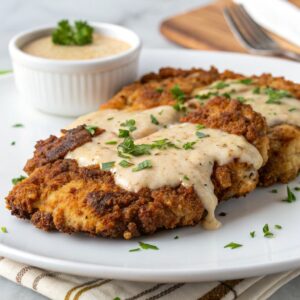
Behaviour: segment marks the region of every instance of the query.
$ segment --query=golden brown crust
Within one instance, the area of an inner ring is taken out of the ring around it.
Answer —
[[[217,128],[229,133],[243,136],[259,150],[265,162],[268,160],[269,141],[267,135],[267,125],[265,119],[260,114],[255,112],[250,105],[241,104],[239,101],[234,100],[228,101],[228,99],[220,97],[216,97],[203,106],[201,106],[195,111],[190,113],[186,116],[181,118],[181,122],[186,122],[202,124],[210,128]]]
[[[270,148],[269,155],[269,159],[267,163],[260,171],[260,184],[263,186],[269,186],[277,182],[286,183],[294,179],[298,174],[300,170],[300,129],[294,126],[286,124],[282,124],[273,127],[269,129]]]
[[[64,140],[68,140],[68,134],[73,131],[69,131],[61,138],[52,138],[38,142],[34,156],[30,177],[16,185],[6,199],[8,208],[15,215],[22,218],[30,219],[33,224],[39,228],[46,230],[56,229],[65,232],[84,232],[94,235],[101,235],[107,237],[123,237],[127,239],[144,234],[150,234],[161,229],[166,229],[197,224],[203,216],[204,210],[202,203],[192,187],[187,188],[181,185],[174,187],[164,187],[154,190],[145,188],[136,193],[128,192],[115,184],[113,176],[110,172],[102,171],[98,165],[87,167],[79,167],[75,160],[61,159],[60,155],[56,155],[54,160],[44,161],[48,154],[45,149],[49,149],[54,153],[59,153]],[[200,108],[197,113],[190,114],[181,121],[204,123],[207,127],[218,128],[233,133],[245,136],[251,143],[262,144],[262,139],[266,137],[266,125],[263,118],[254,112],[250,106],[246,106],[234,101],[229,101],[219,98]],[[212,177],[216,195],[220,201],[244,195],[256,187],[258,180],[258,174],[254,167],[237,160],[222,166],[214,165]]]
[[[145,75],[138,81],[125,87],[106,103],[101,106],[101,109],[116,109],[141,110],[162,105],[172,105],[175,101],[170,89],[178,84],[186,96],[187,101],[190,98],[194,89],[206,86],[218,80],[234,79],[239,78],[244,78],[245,76],[228,70],[220,72],[212,66],[210,70],[206,70],[193,68],[189,70],[176,69],[172,68],[161,68],[158,73],[152,73]],[[263,74],[259,76],[252,76],[258,86],[267,86],[278,89],[283,89],[288,91],[297,98],[300,99],[300,85],[288,80],[283,77],[274,77],[270,74]],[[157,89],[163,88],[163,92],[158,92]]]
[[[187,188],[180,185],[176,187],[164,187],[154,190],[145,188],[137,193],[131,193],[117,186],[114,182],[113,175],[109,172],[103,171],[97,166],[80,168],[75,160],[62,159],[35,169],[31,175],[21,183],[17,184],[7,197],[7,207],[11,210],[12,214],[22,218],[30,219],[35,226],[46,231],[56,229],[60,231],[69,233],[76,232],[84,232],[94,235],[100,235],[106,237],[123,237],[127,239],[144,234],[150,234],[160,229],[166,229],[197,224],[203,216],[204,212],[203,206],[192,187]],[[225,166],[215,166],[212,178],[215,188],[215,193],[221,201],[233,196],[242,196],[254,188],[257,184],[258,176],[253,168],[244,163],[233,162]]]
[[[141,110],[156,106],[168,104],[171,105],[176,102],[169,90],[177,83],[185,93],[186,100],[190,99],[195,88],[200,88],[208,85],[217,80],[221,80],[241,78],[245,78],[245,76],[228,70],[220,73],[214,66],[209,70],[195,69],[185,70],[169,68],[160,69],[158,73],[151,73],[142,77],[141,80],[129,86],[124,88],[104,105],[100,109],[113,108],[131,110]],[[267,153],[269,147],[262,147],[258,144],[256,144],[262,155],[265,161],[269,155],[270,158],[265,167],[261,172],[261,185],[267,186],[277,182],[285,183],[295,178],[300,170],[300,162],[295,155],[296,145],[300,144],[299,130],[296,126],[288,125],[285,130],[273,131],[276,127],[269,129],[270,141],[270,154]],[[300,99],[300,84],[295,83],[282,77],[275,77],[270,74],[263,74],[259,76],[251,76],[257,86],[266,86],[278,89],[282,89],[290,92],[295,98]],[[158,87],[164,87],[164,92],[160,95],[155,94],[150,92]],[[291,131],[294,139],[290,139]],[[276,158],[280,155],[280,161]],[[267,145],[263,141],[262,145]]]
[[[85,129],[85,125],[81,125],[73,129],[60,131],[65,135],[58,138],[52,135],[47,139],[38,141],[35,147],[34,156],[32,159],[28,160],[23,170],[29,174],[36,168],[40,167],[48,163],[56,161],[56,160],[64,157],[68,152],[73,150],[78,147],[92,140],[92,136],[96,136],[104,132],[104,129],[95,128],[92,135],[89,131]]]

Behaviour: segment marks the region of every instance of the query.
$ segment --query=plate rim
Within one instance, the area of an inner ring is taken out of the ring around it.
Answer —
[[[198,282],[216,280],[225,280],[235,278],[244,278],[280,272],[300,267],[300,256],[292,259],[285,259],[278,262],[267,262],[252,266],[241,266],[237,265],[219,268],[214,268],[207,270],[199,270],[187,268],[173,269],[153,269],[145,267],[141,268],[113,266],[108,266],[101,264],[86,263],[53,258],[47,256],[36,254],[0,243],[0,255],[19,262],[54,271],[83,276],[94,277],[100,277],[134,281],[149,282],[176,282],[180,281],[189,282]],[[197,53],[200,55],[234,56],[245,57],[252,59],[262,59],[266,60],[270,63],[275,61],[300,67],[299,63],[275,57],[256,56],[254,55],[241,53],[220,51],[202,51],[190,49],[164,49],[154,48],[152,49],[143,49],[141,54],[148,54],[155,52],[167,52]],[[0,75],[0,81],[9,80],[13,80],[14,76],[13,72],[11,73]]]

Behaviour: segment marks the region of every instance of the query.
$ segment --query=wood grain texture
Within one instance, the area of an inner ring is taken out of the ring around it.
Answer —
[[[223,16],[222,9],[225,6],[230,4],[231,0],[219,0],[210,5],[168,18],[161,23],[160,30],[163,35],[171,41],[187,48],[207,50],[218,50],[238,52],[248,52],[236,39],[231,32]],[[273,38],[280,43],[283,47],[300,53],[300,48],[275,35],[276,34],[269,33]],[[300,7],[300,0],[291,0],[289,1]]]

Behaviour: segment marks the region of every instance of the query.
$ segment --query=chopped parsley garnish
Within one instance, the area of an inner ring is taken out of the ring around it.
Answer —
[[[234,249],[244,246],[242,244],[234,243],[236,242],[232,242],[224,246],[224,248],[229,248]]]
[[[2,234],[3,233],[7,233],[8,232],[6,227],[5,226],[1,227]]]
[[[133,165],[134,165],[134,164],[125,160],[123,160],[119,162],[119,165],[125,168],[127,168]]]
[[[287,111],[292,112],[298,110],[294,107],[291,108]]]
[[[154,90],[159,93],[161,93],[165,90],[161,87],[157,88]]]
[[[12,141],[11,144],[13,146],[17,143],[14,141]]]
[[[252,91],[253,94],[260,94],[260,87],[255,87]]]
[[[129,252],[136,252],[142,250],[139,248],[133,248],[135,249],[130,249]]]
[[[244,97],[242,96],[237,96],[236,98],[239,102],[243,103],[247,101],[248,100]]]
[[[293,193],[289,187],[288,185],[287,187],[287,198],[282,200],[284,202],[286,202],[291,203],[296,201],[296,197],[294,193]]]
[[[275,228],[281,230],[282,228],[282,226],[277,224],[276,223]]]
[[[220,211],[219,216],[224,217],[227,215],[225,212],[221,212]]]
[[[118,151],[118,156],[122,158],[130,159],[132,157],[130,155],[126,155],[120,151]]]
[[[200,130],[205,128],[205,125],[201,124],[197,124],[196,127],[197,130]]]
[[[177,111],[185,111],[186,109],[186,107],[184,105],[185,97],[186,97],[184,93],[178,85],[177,84],[170,90],[173,96],[176,101],[176,102],[173,106],[173,108]]]
[[[27,178],[27,177],[22,175],[16,178],[13,178],[12,180],[12,184],[15,185],[20,182]]]
[[[263,228],[264,237],[270,238],[274,236],[274,235],[269,229],[269,225],[267,224],[265,224]]]
[[[244,78],[246,79],[242,79],[238,81],[239,83],[247,85],[249,85],[254,81],[250,78]]]
[[[152,168],[152,162],[149,160],[144,160],[131,170],[134,172],[137,172],[142,170]]]
[[[269,192],[272,193],[278,193],[278,190],[277,189],[273,189]]]
[[[108,141],[104,144],[111,145],[113,145],[117,144],[117,141]]]
[[[159,125],[159,123],[157,119],[154,115],[151,114],[150,116],[151,118],[151,122],[156,125]]]
[[[17,123],[15,124],[11,126],[15,128],[20,128],[24,127],[24,125],[20,123]]]
[[[229,84],[223,81],[221,81],[219,82],[212,87],[213,88],[218,89],[216,90],[224,89],[226,87],[231,86]]]
[[[130,119],[128,120],[127,120],[123,123],[119,124],[123,127],[127,127],[130,132],[131,132],[137,129],[135,125],[136,125],[136,121],[134,119]]]
[[[126,137],[122,143],[118,145],[118,148],[119,152],[132,155],[135,156],[139,156],[143,155],[150,154],[151,146],[152,145],[144,144],[140,144],[136,145],[131,137]]]
[[[112,300],[121,300],[121,298],[120,297],[116,297]]]
[[[294,190],[296,191],[300,191],[300,187],[295,187]]]
[[[254,231],[250,232],[251,239],[252,238],[256,237],[255,236],[255,231]]]
[[[150,145],[152,149],[160,149],[164,150],[168,148],[174,148],[179,149],[179,147],[177,146],[169,140],[166,138],[164,139],[152,141],[154,142]]]
[[[94,30],[87,22],[83,21],[75,21],[74,26],[71,26],[68,20],[61,20],[58,24],[54,31],[52,33],[52,41],[54,44],[65,45],[75,45],[80,46],[88,44],[91,44],[93,40],[93,32]]]
[[[196,141],[192,142],[188,142],[184,144],[183,145],[183,149],[187,150],[194,149],[193,146],[198,142]]]
[[[104,170],[109,170],[114,167],[115,163],[115,161],[109,161],[111,162],[106,162],[101,164],[101,169]]]
[[[195,96],[195,98],[201,100],[205,100],[211,98],[213,96],[217,96],[220,94],[217,92],[209,92],[205,94],[199,94]]]
[[[123,129],[119,129],[118,137],[124,138],[129,137],[130,133],[129,130]]]
[[[96,130],[98,127],[93,125],[85,125],[85,127],[84,127],[90,134],[91,135],[93,136],[95,134]]]
[[[114,119],[114,117],[111,117],[107,119],[109,121]]]
[[[174,239],[179,239],[179,236],[175,236]]]
[[[265,102],[268,104],[281,104],[281,99],[287,97],[291,97],[291,95],[288,91],[282,90],[277,90],[270,87],[269,87],[264,90],[264,91],[267,96],[268,94],[268,100]]]
[[[222,96],[228,99],[231,99],[231,97],[230,93],[223,93]]]
[[[141,242],[139,242],[140,247],[145,250],[150,250],[148,249],[153,250],[159,250],[159,248],[157,246]]]
[[[190,180],[188,176],[186,174],[185,176],[184,174],[183,179],[189,181]]]
[[[203,138],[208,137],[210,136],[200,131],[198,131],[197,130],[196,135],[198,138]]]

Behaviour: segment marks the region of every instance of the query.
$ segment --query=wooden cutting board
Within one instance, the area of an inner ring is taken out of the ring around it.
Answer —
[[[236,39],[231,32],[223,16],[222,9],[226,5],[230,4],[231,0],[219,0],[207,6],[168,18],[161,23],[160,30],[163,35],[170,40],[178,44],[187,48],[207,50],[218,50],[240,52],[248,52]],[[277,40],[283,47],[300,53],[300,48],[273,34],[271,34],[273,38]],[[289,0],[293,3],[300,7],[300,0]]]

